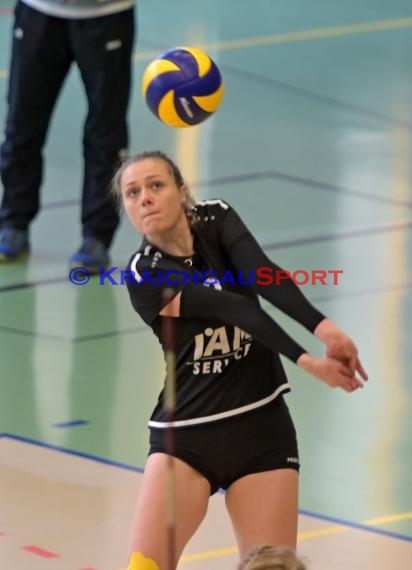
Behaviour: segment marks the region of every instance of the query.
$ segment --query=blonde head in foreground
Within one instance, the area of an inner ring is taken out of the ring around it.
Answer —
[[[259,546],[252,549],[243,559],[238,567],[238,570],[307,570],[306,566],[298,558],[293,550],[287,547],[265,546]]]

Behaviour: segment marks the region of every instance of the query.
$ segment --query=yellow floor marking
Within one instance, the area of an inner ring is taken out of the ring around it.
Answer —
[[[298,541],[309,540],[337,534],[353,530],[352,527],[341,525],[335,525],[330,527],[320,528],[315,530],[298,533]],[[217,549],[190,555],[183,556],[180,560],[181,564],[197,561],[237,554],[238,550],[237,547],[228,547],[230,548]],[[370,519],[362,521],[361,524],[368,525],[377,525],[393,522],[412,519],[412,512],[408,512],[395,515],[390,515],[378,518]]]
[[[370,519],[363,521],[363,524],[372,525],[378,525],[387,523],[396,522],[404,520],[408,520],[412,519],[412,512],[406,512],[408,513],[403,513],[395,515],[384,516],[384,517]]]
[[[202,45],[196,46],[206,51],[223,51],[283,43],[291,43],[303,41],[324,39],[336,37],[340,37],[357,34],[393,30],[412,27],[412,17],[407,18],[396,19],[365,23],[361,23],[339,26],[335,26],[262,36],[240,39],[207,43]],[[159,55],[161,50],[153,50],[144,52],[137,52],[135,55],[135,61],[142,61],[149,60]]]

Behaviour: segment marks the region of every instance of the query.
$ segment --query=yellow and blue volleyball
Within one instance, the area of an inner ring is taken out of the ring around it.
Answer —
[[[168,126],[177,127],[187,127],[199,124],[212,115],[218,108],[221,102],[224,90],[221,74],[217,66],[208,54],[199,49],[190,47],[176,47],[161,54],[147,66],[142,79],[142,90],[143,96],[148,106],[155,116]]]

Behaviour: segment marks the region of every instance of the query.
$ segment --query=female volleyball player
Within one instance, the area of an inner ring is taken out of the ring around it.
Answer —
[[[128,570],[149,570],[174,568],[183,549],[205,516],[210,495],[222,488],[226,490],[226,503],[242,556],[256,544],[271,544],[295,547],[297,530],[299,457],[294,427],[283,397],[289,388],[279,353],[331,387],[339,387],[350,393],[361,387],[367,376],[358,358],[356,347],[350,338],[308,302],[291,279],[268,285],[269,277],[281,269],[268,259],[235,211],[222,200],[210,200],[194,204],[178,168],[166,155],[156,150],[128,158],[116,173],[113,186],[135,228],[144,235],[143,244],[130,260],[127,284],[133,307],[163,343],[162,323],[173,317],[176,333],[176,402],[172,422],[165,408],[163,391],[150,419],[150,450],[136,508],[132,532],[132,553]],[[315,359],[281,329],[259,305],[258,294],[310,330],[326,344],[327,356]],[[173,464],[175,513],[174,552],[168,556],[165,507],[170,493],[165,482],[171,460]],[[172,453],[165,437],[172,430],[174,440]],[[164,294],[165,286],[171,291],[166,301]],[[259,278],[262,266],[267,279]]]

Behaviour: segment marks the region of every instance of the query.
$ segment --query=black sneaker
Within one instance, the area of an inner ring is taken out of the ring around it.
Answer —
[[[14,261],[26,255],[29,251],[28,232],[15,229],[12,227],[3,227],[0,231],[0,262]]]
[[[110,260],[107,249],[101,242],[94,238],[85,238],[79,250],[72,255],[69,259],[70,267],[83,267],[91,273],[99,273],[100,268],[108,268]]]

